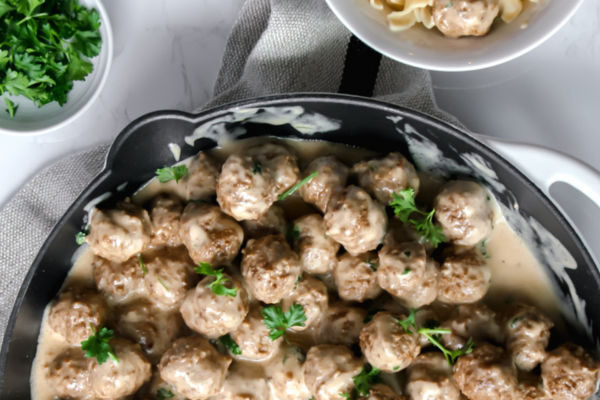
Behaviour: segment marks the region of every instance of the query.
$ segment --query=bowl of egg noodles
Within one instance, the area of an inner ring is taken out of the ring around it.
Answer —
[[[329,6],[346,27],[365,43],[381,53],[400,62],[422,68],[440,71],[463,71],[481,69],[501,64],[522,55],[541,44],[565,24],[584,0],[561,1],[557,0],[326,0]]]

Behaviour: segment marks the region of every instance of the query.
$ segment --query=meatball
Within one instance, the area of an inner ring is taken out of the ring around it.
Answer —
[[[150,253],[145,253],[141,256],[147,269],[147,273],[144,279],[151,299],[156,302],[161,306],[171,308],[177,307],[184,299],[188,290],[197,282],[197,275],[193,268],[193,263],[184,246],[178,247],[166,247],[160,248]]]
[[[233,219],[222,213],[218,206],[199,203],[189,203],[185,208],[182,215],[180,225],[180,237],[187,248],[190,256],[194,261],[208,263],[213,267],[224,265],[231,263],[238,253],[243,241],[243,230]]]
[[[240,223],[243,229],[245,239],[257,239],[263,236],[281,234],[285,234],[287,230],[287,222],[285,218],[284,209],[275,204],[268,209],[266,213],[261,216],[256,220],[245,220]]]
[[[47,379],[58,397],[62,398],[77,399],[87,399],[91,397],[90,376],[88,368],[88,361],[85,357],[85,353],[80,348],[70,348],[55,358],[49,366],[47,370]]]
[[[305,383],[302,367],[306,357],[302,350],[295,346],[286,346],[281,349],[271,363],[267,365],[266,370],[271,391],[275,399],[286,400],[308,399],[311,396]]]
[[[280,347],[282,342],[282,337],[272,341],[269,337],[269,330],[264,323],[264,319],[262,315],[263,308],[258,305],[252,307],[243,322],[235,330],[230,333],[231,337],[241,349],[241,358],[252,360],[264,360],[269,358],[275,354]]]
[[[456,244],[469,246],[473,246],[485,239],[491,232],[493,215],[491,197],[485,188],[477,183],[469,181],[450,181],[443,186],[434,201],[435,215],[442,228],[446,238]]]
[[[519,381],[518,386],[518,393],[521,400],[550,400],[543,386],[543,382],[540,376],[527,373],[520,373],[518,377]]]
[[[335,399],[342,400],[345,398],[341,394],[350,394],[354,386],[353,377],[359,374],[363,366],[362,360],[354,357],[352,352],[348,347],[339,345],[319,345],[310,348],[307,354],[306,360],[302,368],[306,385],[309,390],[314,396],[316,400],[331,400]]]
[[[153,363],[158,363],[162,355],[176,338],[182,336],[184,327],[183,321],[179,312],[167,312],[155,309],[149,302],[136,302],[128,305],[119,310],[119,317],[116,329],[118,335],[127,338],[140,345],[147,358]]]
[[[106,320],[108,313],[108,307],[104,299],[98,294],[87,290],[72,288],[59,294],[59,298],[51,308],[48,319],[49,326],[57,333],[61,335],[69,344],[79,346],[81,342],[86,340],[93,334],[92,329],[97,330]]]
[[[357,308],[341,305],[339,306],[330,306],[326,314],[323,318],[320,335],[323,342],[333,344],[342,344],[350,346],[359,342],[359,336],[364,325],[364,321],[367,316],[367,311],[361,308]]]
[[[163,356],[158,367],[161,378],[174,387],[180,393],[191,400],[204,399],[217,394],[221,391],[228,368],[232,360],[229,356],[220,354],[204,337],[184,337],[176,340]]]
[[[391,247],[395,247],[403,243],[416,241],[424,245],[428,254],[434,251],[435,249],[428,240],[427,240],[410,224],[406,224],[402,222],[397,218],[392,218],[389,222],[388,229],[384,239],[383,244]]]
[[[459,388],[470,400],[509,400],[518,399],[517,384],[517,372],[510,358],[503,349],[489,344],[486,344],[472,351],[472,353],[459,357],[454,368],[454,377]]]
[[[384,207],[377,202],[372,200],[368,193],[356,186],[349,186],[331,200],[324,218],[324,225],[326,233],[333,239],[342,244],[347,251],[353,255],[357,255],[375,249],[380,244],[384,237],[387,229],[387,217]]]
[[[138,258],[132,258],[123,263],[116,262],[96,256],[93,262],[93,273],[97,288],[105,297],[110,305],[112,306],[118,303],[125,303],[134,298],[142,296],[147,293],[143,270]]]
[[[179,234],[180,218],[183,210],[183,206],[180,200],[167,194],[160,194],[152,200],[150,215],[153,229],[152,236],[152,245],[159,246],[163,245],[172,246],[177,246],[181,244],[181,240]]]
[[[379,260],[376,253],[369,252],[356,256],[346,253],[341,256],[333,273],[340,298],[346,301],[353,301],[362,302],[368,299],[373,299],[379,296],[382,292],[377,280],[377,276],[376,272],[379,266]]]
[[[484,258],[479,251],[474,248],[464,248],[455,246],[447,249],[444,253],[446,257],[442,265],[439,275],[439,287],[437,296],[437,300],[442,302],[456,304],[473,303],[482,299],[489,289],[491,280],[491,270],[488,266]]]
[[[441,324],[441,329],[449,329],[453,332],[449,334],[442,334],[442,342],[445,347],[452,350],[457,350],[463,347],[467,340],[472,337],[476,343],[487,340],[491,340],[499,343],[503,342],[503,335],[499,324],[496,319],[496,314],[484,305],[477,305],[462,305],[457,308],[454,316]]]
[[[408,308],[416,308],[430,304],[436,299],[439,285],[438,268],[438,263],[428,256],[423,245],[416,242],[409,242],[394,247],[384,246],[379,253],[379,267],[377,271],[377,275],[379,286],[392,295],[404,306]]]
[[[135,396],[140,399],[149,400],[165,400],[167,397],[171,400],[184,400],[187,398],[180,393],[171,385],[166,382],[161,378],[160,373],[157,371],[153,373],[152,378],[149,384],[142,389],[141,395]],[[171,393],[174,396],[170,397]]]
[[[318,214],[310,214],[302,217],[294,221],[293,229],[298,233],[298,237],[293,242],[294,250],[299,255],[302,268],[305,271],[312,274],[318,274],[330,272],[334,269],[337,263],[336,255],[341,245],[335,241],[325,233],[323,225],[323,217]]]
[[[376,384],[371,386],[370,391],[368,396],[359,396],[358,399],[361,400],[405,400],[405,397],[397,394],[388,386],[384,384]]]
[[[185,188],[185,196],[188,201],[209,200],[216,194],[216,188],[217,180],[221,166],[216,160],[205,152],[201,152],[193,158],[189,165],[187,174],[184,175],[182,182]]]
[[[440,326],[440,318],[435,311],[431,306],[426,306],[415,310],[415,323],[417,327],[430,328],[432,329]],[[418,335],[421,348],[432,346],[432,344],[426,336],[422,335]]]
[[[395,317],[389,312],[384,311],[378,313],[365,325],[360,334],[360,347],[368,362],[373,366],[385,372],[393,373],[404,369],[408,367],[420,352],[419,338],[416,334],[405,331],[398,321],[406,318],[405,316]]]
[[[431,352],[418,355],[408,369],[408,381],[406,387],[406,392],[411,400],[458,400],[460,397],[460,392],[457,386],[452,373],[452,367],[447,361],[443,354],[439,352]]]
[[[100,365],[95,358],[89,358],[90,380],[92,389],[97,397],[104,398],[115,399],[134,394],[151,376],[151,365],[142,354],[141,347],[125,339],[117,338],[112,340],[108,343],[113,349],[118,361],[109,360]]]
[[[246,248],[242,251],[243,255],[241,266],[242,273],[253,294],[258,300],[271,304],[276,303],[283,298],[288,296],[293,292],[296,285],[296,281],[301,272],[300,263],[297,255],[292,251],[283,235],[272,235],[248,241]]]
[[[262,368],[255,368],[243,363],[233,362],[227,373],[224,383],[222,392],[210,399],[213,400],[270,400],[270,389],[264,372]]]
[[[588,398],[594,394],[596,388],[598,376],[598,361],[596,360],[580,346],[572,343],[565,343],[549,353],[541,365],[541,374],[546,393],[554,400],[583,400]]]
[[[125,262],[133,256],[142,252],[150,245],[152,232],[152,224],[147,211],[130,203],[120,202],[116,209],[104,210],[94,209],[90,223],[90,232],[85,239],[95,254],[115,262]]]
[[[414,189],[415,195],[418,191],[420,182],[414,167],[403,155],[397,152],[393,152],[383,157],[377,158],[367,161],[361,161],[353,166],[353,173],[357,175],[359,185],[382,204],[389,204],[392,199],[392,193],[398,193],[403,190],[410,188]]]
[[[296,288],[292,294],[284,298],[281,303],[283,311],[287,312],[294,303],[297,303],[303,307],[307,319],[304,323],[304,326],[296,326],[290,329],[297,331],[302,331],[312,326],[316,326],[321,320],[328,306],[328,299],[327,288],[323,282],[306,274],[302,278],[297,284]]]
[[[299,193],[306,203],[315,205],[321,212],[325,213],[332,195],[344,189],[347,182],[349,171],[348,167],[333,156],[327,156],[314,159],[309,165],[304,172],[304,176],[308,176],[315,172],[319,173],[307,183],[300,187]]]
[[[504,327],[506,332],[505,342],[508,353],[511,354],[513,361],[518,369],[529,371],[536,367],[545,357],[546,351],[550,336],[550,329],[554,326],[553,322],[534,307],[520,304],[512,307],[508,312]]]
[[[180,311],[188,327],[199,333],[211,338],[217,338],[234,330],[241,324],[249,310],[248,301],[248,295],[242,284],[228,275],[224,274],[226,281],[222,284],[229,289],[237,288],[237,292],[234,297],[227,295],[218,295],[214,293],[210,286],[217,278],[209,276],[199,282],[195,289],[188,291]]]
[[[267,172],[270,173],[273,179],[276,194],[283,194],[299,180],[300,173],[297,164],[297,157],[290,149],[283,145],[272,143],[264,143],[247,149],[247,154],[261,164],[261,169],[266,168]]]
[[[456,0],[449,2],[445,0],[437,0],[433,1],[432,14],[434,22],[437,27],[444,35],[455,38],[462,36],[481,36],[487,33],[499,12],[499,0]]]

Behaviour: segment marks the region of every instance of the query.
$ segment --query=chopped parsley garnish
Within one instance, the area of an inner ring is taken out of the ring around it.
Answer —
[[[408,317],[406,319],[402,320],[397,320],[397,321],[403,328],[406,332],[406,333],[410,335],[413,333],[410,329],[411,326],[416,329],[415,313],[415,309],[413,307]]]
[[[485,259],[489,258],[489,256],[487,252],[486,245],[486,241],[482,241],[479,246],[479,248],[480,252]]]
[[[384,309],[374,309],[370,311],[369,311],[363,322],[365,324],[369,323],[378,312],[385,311]]]
[[[289,244],[293,245],[294,242],[298,240],[300,235],[300,230],[299,228],[296,224],[292,223],[288,226],[288,228],[286,232],[286,238]]]
[[[87,358],[93,358],[95,357],[99,365],[103,364],[105,362],[110,358],[114,363],[119,363],[119,361],[115,354],[114,350],[108,343],[114,336],[114,330],[109,330],[105,327],[102,327],[96,332],[90,323],[90,328],[93,334],[85,341],[81,342],[81,349],[86,351],[85,356]]]
[[[370,267],[373,272],[376,272],[380,264],[372,262],[371,261],[370,257],[365,263]]]
[[[262,166],[261,162],[257,161],[258,162],[255,162],[252,168],[252,173],[256,175],[257,174],[261,175],[262,173]]]
[[[232,354],[237,355],[241,355],[242,353],[241,349],[240,348],[237,344],[231,337],[228,333],[225,335],[220,337],[219,340],[227,349],[231,351]]]
[[[433,247],[437,247],[441,243],[446,241],[441,228],[436,226],[433,222],[433,217],[435,213],[435,209],[428,213],[422,211],[417,208],[415,204],[414,193],[414,189],[410,188],[401,191],[400,194],[392,193],[392,200],[389,205],[394,209],[394,212],[403,223],[407,223],[410,222],[417,231],[431,243]],[[410,214],[417,213],[425,216],[425,218],[419,219],[410,219]]]
[[[350,399],[350,393],[342,392],[341,393],[340,391],[339,396],[343,397],[347,399]]]
[[[305,327],[304,323],[307,319],[303,306],[294,302],[288,311],[284,313],[280,306],[274,305],[264,308],[262,312],[264,319],[264,324],[270,329],[269,338],[273,341],[283,336],[285,337],[286,330],[294,326]]]
[[[85,242],[86,237],[88,234],[88,232],[86,231],[81,231],[76,234],[76,243],[79,245],[83,245]]]
[[[294,291],[295,289],[296,291],[299,282],[302,280],[302,275],[299,275],[296,280],[295,283]]]
[[[161,284],[164,288],[167,292],[171,291],[169,289],[159,276],[157,276],[157,279],[160,284]]]
[[[513,318],[510,323],[510,328],[512,328],[512,329],[516,328],[520,321],[524,320],[525,318],[522,316],[514,318]]]
[[[168,399],[174,397],[174,393],[170,390],[168,390],[164,388],[161,388],[157,390],[157,395],[156,395],[158,399],[163,400]]]
[[[155,173],[160,183],[165,183],[174,180],[178,183],[181,178],[189,171],[186,165],[181,165],[179,166],[169,167],[165,166],[165,168],[157,169]]]
[[[393,371],[398,371],[400,368],[400,366],[395,366],[394,368],[393,366]]]
[[[296,184],[291,188],[284,193],[278,196],[278,200],[284,200],[291,195],[296,191],[302,186],[310,181],[319,174],[318,173],[317,171],[316,171],[311,174]]]
[[[147,268],[142,258],[141,252],[138,256],[139,262],[143,273],[145,276],[148,272]]]
[[[411,272],[411,269],[409,268],[405,268],[402,274],[405,275]]]
[[[195,267],[195,271],[199,274],[202,274],[215,277],[215,280],[208,285],[208,286],[215,294],[220,295],[226,295],[232,297],[236,297],[237,293],[237,287],[231,288],[231,289],[222,284],[226,282],[230,279],[224,277],[223,268],[215,270],[207,263],[199,262],[200,267]]]
[[[441,350],[446,358],[449,365],[455,364],[457,358],[463,355],[471,353],[473,349],[474,345],[473,339],[469,338],[465,345],[460,349],[452,351],[445,348],[440,342],[442,333],[443,334],[453,333],[450,329],[444,329],[436,328],[432,329],[426,328],[422,328],[418,330],[418,333],[425,336],[430,342]]]
[[[371,369],[368,373],[362,366],[360,374],[353,378],[354,384],[358,394],[361,396],[368,396],[372,385],[378,383],[382,382],[380,375],[380,370],[372,366]]]

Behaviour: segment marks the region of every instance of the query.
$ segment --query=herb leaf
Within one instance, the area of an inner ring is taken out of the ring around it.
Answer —
[[[370,257],[365,263],[370,267],[373,272],[376,272],[380,264],[372,262],[371,261]]]
[[[140,265],[142,269],[143,274],[145,275],[149,272],[148,271],[144,262],[142,258],[141,252],[139,255],[138,253],[138,258]]]
[[[415,229],[431,243],[433,247],[437,247],[441,243],[446,241],[441,228],[436,226],[433,222],[433,217],[435,213],[435,209],[428,213],[421,211],[416,207],[414,189],[411,188],[400,191],[400,194],[392,193],[392,200],[389,205],[394,209],[394,212],[403,223],[411,223]],[[420,220],[410,219],[411,214],[416,213],[426,216]]]
[[[449,365],[455,364],[457,358],[463,355],[471,353],[473,349],[474,345],[473,338],[469,338],[465,345],[460,349],[452,351],[445,348],[440,342],[442,334],[447,334],[453,332],[449,329],[444,329],[436,328],[432,329],[426,328],[422,328],[418,330],[419,334],[423,335],[433,344],[441,350],[446,358]]]
[[[157,390],[157,394],[156,397],[161,400],[163,400],[174,397],[174,393],[170,390],[168,390],[164,388],[161,388]]]
[[[252,173],[256,175],[257,174],[261,175],[262,173],[262,164],[260,161],[256,161],[253,166],[252,169]]]
[[[360,373],[360,374],[354,377],[353,380],[357,391],[360,396],[368,396],[372,385],[378,383],[382,382],[380,375],[380,370],[372,366],[371,369],[368,373],[363,366]]]
[[[285,314],[280,306],[274,305],[266,307],[261,311],[264,318],[264,323],[270,330],[269,337],[273,341],[283,336],[285,337],[286,330],[295,326],[305,327],[304,323],[307,319],[304,309],[299,303],[293,303],[289,310]]]
[[[278,195],[278,200],[283,200],[290,196],[302,186],[307,183],[311,181],[312,179],[318,175],[318,171],[316,171],[311,174],[296,184],[291,188],[286,191],[285,193]]]
[[[292,222],[288,227],[286,233],[286,238],[289,244],[293,246],[293,243],[299,239],[300,233],[300,231],[299,226]]]
[[[417,329],[416,325],[415,316],[415,309],[411,307],[411,311],[409,315],[406,319],[402,320],[397,320],[397,321],[403,328],[407,334],[412,335],[413,332],[410,329],[411,326],[416,329]]]
[[[120,363],[114,351],[108,343],[114,336],[114,332],[104,327],[100,328],[98,332],[96,332],[90,323],[90,327],[93,333],[86,341],[81,342],[81,349],[86,351],[85,358],[96,358],[99,365],[103,364],[110,357],[113,362]]]
[[[88,233],[89,232],[83,231],[79,231],[75,236],[76,240],[76,243],[79,245],[83,245],[85,242],[86,237]]]
[[[216,279],[207,286],[216,294],[219,295],[226,295],[232,297],[236,297],[237,293],[237,287],[232,288],[230,289],[222,284],[226,282],[230,279],[224,277],[223,268],[215,270],[207,263],[199,262],[200,267],[195,267],[195,271],[199,274],[202,274],[215,277]]]
[[[169,167],[165,166],[165,168],[157,169],[155,173],[160,183],[165,183],[174,180],[178,183],[181,178],[189,171],[186,165],[181,165],[179,166]]]
[[[229,334],[220,337],[219,339],[221,343],[235,355],[241,355],[242,353],[241,349],[240,348],[237,344],[231,337]]]

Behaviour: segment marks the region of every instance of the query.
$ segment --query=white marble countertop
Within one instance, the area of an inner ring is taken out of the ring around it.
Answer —
[[[0,189],[0,208],[37,172],[65,156],[112,140],[129,122],[148,112],[164,109],[193,110],[201,106],[209,99],[219,68],[227,37],[244,0],[213,1],[209,0],[104,0],[113,25],[115,44],[114,61],[108,81],[99,98],[79,119],[65,128],[37,137],[0,136],[0,170],[5,171]],[[528,54],[498,67],[467,73],[433,73],[436,96],[439,106],[455,115],[468,127],[477,133],[540,144],[566,152],[600,169],[600,134],[597,121],[600,92],[600,0],[587,0],[571,21],[548,41]],[[600,212],[586,199],[562,186],[552,190],[591,244],[600,244],[600,234],[594,233],[600,221]]]

